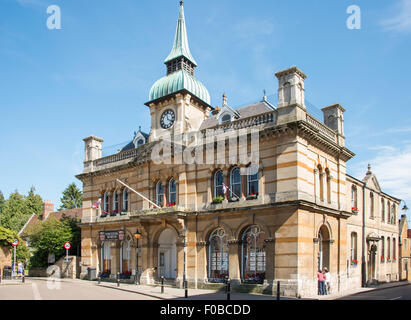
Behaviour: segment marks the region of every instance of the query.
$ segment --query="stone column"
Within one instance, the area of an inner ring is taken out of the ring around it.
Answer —
[[[234,240],[228,240],[229,262],[229,277],[232,282],[233,283],[237,282],[238,283],[242,282],[241,281],[241,274],[240,269],[241,265],[239,259],[239,240],[232,239]]]

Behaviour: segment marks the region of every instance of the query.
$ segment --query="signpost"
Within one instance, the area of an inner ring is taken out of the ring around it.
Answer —
[[[64,245],[64,247],[66,250],[66,257],[67,269],[66,267],[67,273],[67,278],[68,276],[68,271],[69,265],[68,252],[71,247],[71,244],[68,242],[67,241]]]
[[[16,248],[19,244],[19,240],[18,239],[14,239],[14,240],[11,244],[14,248],[14,255],[13,260],[12,264],[13,262],[12,275],[12,280],[15,276],[16,260]]]

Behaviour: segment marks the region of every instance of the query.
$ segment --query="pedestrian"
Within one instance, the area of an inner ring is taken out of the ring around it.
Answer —
[[[329,271],[328,272],[328,268],[325,267],[324,269],[325,285],[325,291],[327,295],[330,294],[330,289],[331,275]]]
[[[20,278],[21,277],[23,272],[23,265],[21,261],[18,262],[17,274]]]
[[[319,295],[324,295],[324,275],[320,269],[319,268],[317,275],[318,281]]]

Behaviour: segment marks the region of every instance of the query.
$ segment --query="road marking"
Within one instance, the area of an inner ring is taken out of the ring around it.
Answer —
[[[32,283],[32,288],[34,299],[35,300],[42,300],[42,298],[40,294],[38,289],[37,284]]]
[[[399,297],[391,299],[389,300],[397,300],[402,298],[402,296]]]

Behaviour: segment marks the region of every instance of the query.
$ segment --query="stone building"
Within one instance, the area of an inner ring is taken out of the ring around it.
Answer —
[[[4,277],[3,276],[3,271],[5,266],[9,266],[9,268],[12,264],[11,259],[12,261],[12,247],[9,245],[5,246],[1,246],[0,244],[0,278]]]
[[[84,139],[85,145],[84,172],[76,177],[83,182],[84,195],[82,227],[82,278],[87,276],[87,268],[94,267],[105,276],[112,277],[119,273],[136,275],[141,283],[153,284],[163,276],[179,287],[186,278],[190,287],[205,288],[221,284],[228,276],[235,287],[263,292],[275,292],[277,282],[281,281],[281,293],[292,296],[312,296],[317,294],[317,270],[327,267],[332,275],[331,291],[342,291],[377,281],[390,281],[398,279],[398,273],[395,248],[399,238],[397,215],[400,200],[382,192],[375,176],[369,171],[362,181],[346,174],[347,162],[355,155],[345,147],[344,108],[337,103],[323,108],[324,122],[307,113],[305,102],[305,74],[295,66],[276,73],[278,84],[278,106],[273,106],[264,98],[254,104],[237,109],[230,107],[225,95],[221,107],[212,108],[207,88],[194,76],[197,65],[189,49],[183,8],[181,4],[174,44],[170,54],[165,61],[167,74],[152,86],[147,104],[152,116],[150,135],[142,134],[118,153],[102,158],[103,139],[93,136]],[[199,140],[179,139],[194,134],[208,141],[192,162],[179,160],[190,158],[197,146],[204,146]],[[99,211],[92,207],[99,198],[102,202]],[[379,259],[382,243],[384,248],[384,263]],[[231,147],[237,151],[239,156],[232,158]],[[257,150],[258,157],[253,159],[253,148]],[[172,161],[157,161],[161,156]]]
[[[400,280],[411,280],[411,250],[410,246],[411,236],[410,230],[408,228],[407,216],[404,213],[401,218],[399,225],[399,234],[400,238],[399,247],[399,259],[398,263],[399,267],[399,274]]]

